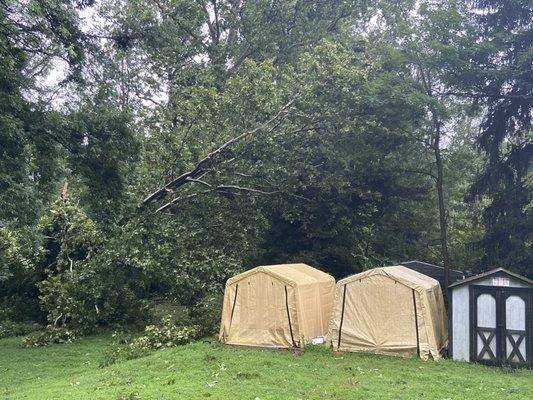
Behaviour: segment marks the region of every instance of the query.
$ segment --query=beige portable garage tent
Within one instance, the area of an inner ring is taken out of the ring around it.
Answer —
[[[349,351],[367,351],[377,353],[407,356],[417,354],[426,361],[430,355],[435,359],[439,359],[441,350],[447,345],[447,335],[446,316],[442,293],[438,281],[425,275],[402,266],[394,266],[373,269],[346,278],[338,282],[336,286],[333,310],[328,337],[334,349]]]
[[[281,348],[302,347],[312,339],[319,336],[326,336],[331,313],[335,283],[333,277],[321,271],[304,264],[283,264],[281,265],[261,266],[230,278],[226,284],[219,337],[222,342],[229,344]]]

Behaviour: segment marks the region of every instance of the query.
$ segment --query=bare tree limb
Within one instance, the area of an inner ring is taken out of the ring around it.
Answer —
[[[150,97],[145,96],[137,91],[136,89],[136,94],[135,92],[136,97],[142,100],[150,102],[156,106],[162,107],[166,106],[163,103],[156,100]]]
[[[208,187],[212,187],[212,185],[204,181],[199,179],[189,178],[188,181],[190,182],[194,182],[199,183],[203,185]]]
[[[235,175],[238,176],[244,177],[247,178],[251,178],[252,176],[252,175],[239,172],[235,172]]]
[[[58,325],[56,324],[60,321],[59,320],[63,318],[63,313],[61,313],[54,321],[53,325],[56,326]]]
[[[204,194],[212,192],[213,191],[212,189],[206,191],[193,193],[185,196],[182,196],[175,198],[169,202],[162,206],[156,210],[156,213],[161,212],[163,212],[169,209],[172,205],[177,203],[181,201],[187,200],[198,196]]]
[[[265,191],[260,189],[256,189],[234,185],[220,185],[215,188],[216,191],[224,191],[231,190],[244,191],[258,194],[271,195],[280,193],[282,192],[278,190],[272,191]]]
[[[161,212],[165,211],[175,204],[184,200],[187,200],[201,195],[215,192],[231,194],[235,194],[234,191],[242,191],[249,192],[257,194],[270,195],[281,193],[282,192],[278,190],[272,191],[267,191],[260,189],[251,188],[245,187],[229,184],[222,184],[215,187],[207,182],[196,179],[191,179],[188,181],[202,184],[210,188],[209,190],[193,193],[185,196],[181,196],[176,198],[165,204],[156,210],[156,212]]]
[[[188,200],[203,195],[216,192],[235,195],[239,192],[247,192],[260,195],[274,195],[278,194],[296,198],[308,202],[312,201],[309,198],[291,193],[286,192],[280,189],[268,191],[261,189],[252,188],[229,184],[222,184],[215,187],[205,182],[195,180],[192,182],[197,182],[211,187],[211,189],[194,193],[187,195],[178,197],[173,199],[156,210],[156,214],[158,212],[172,215],[176,214],[167,211],[174,205],[185,200]]]

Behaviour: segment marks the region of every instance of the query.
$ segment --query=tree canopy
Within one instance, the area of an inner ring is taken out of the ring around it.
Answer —
[[[26,1],[0,0],[0,318],[45,321],[54,325],[69,324],[86,331],[98,326],[144,321],[156,305],[169,301],[189,308],[193,317],[202,314],[219,295],[227,277],[256,265],[303,261],[340,277],[369,268],[415,259],[476,272],[502,266],[533,278],[531,185],[532,47],[532,5],[526,1],[503,2],[484,0],[371,2],[363,0],[341,1],[162,0]]]

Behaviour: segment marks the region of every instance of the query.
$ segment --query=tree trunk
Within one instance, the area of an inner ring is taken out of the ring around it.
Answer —
[[[449,262],[449,257],[447,245],[447,227],[443,185],[443,165],[440,144],[442,133],[442,124],[437,109],[431,105],[429,107],[435,131],[432,149],[433,148],[437,173],[436,180],[436,186],[439,214],[440,234],[441,256],[444,269],[445,280],[444,289],[447,289],[450,283]],[[429,97],[434,97],[430,74],[425,72],[423,66],[419,65],[420,78],[425,89]]]
[[[435,131],[434,150],[437,176],[436,177],[436,185],[437,195],[439,214],[440,234],[441,255],[444,269],[445,279],[445,289],[447,289],[450,283],[449,262],[449,257],[447,243],[447,226],[445,204],[444,199],[443,180],[444,182],[443,173],[443,167],[441,151],[440,147],[441,131],[440,121],[436,121],[435,126]]]

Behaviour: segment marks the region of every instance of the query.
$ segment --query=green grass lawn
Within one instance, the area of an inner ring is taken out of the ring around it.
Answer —
[[[533,372],[525,370],[513,371],[445,360],[438,362],[351,353],[336,357],[327,349],[320,347],[310,348],[300,355],[282,351],[227,347],[210,340],[155,352],[146,357],[118,363],[104,369],[99,366],[104,351],[112,339],[107,335],[84,339],[69,345],[54,345],[44,348],[21,348],[19,338],[0,340],[0,399],[159,399],[359,399],[477,399],[483,400],[520,399],[533,399]]]

